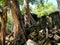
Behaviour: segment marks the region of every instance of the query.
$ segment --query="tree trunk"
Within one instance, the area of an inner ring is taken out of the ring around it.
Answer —
[[[57,0],[59,12],[60,12],[60,0]]]
[[[2,45],[1,40],[1,25],[0,28],[0,45]]]
[[[1,20],[2,22],[1,31],[1,35],[2,45],[5,45],[5,38],[6,34],[5,36],[6,32],[6,28],[7,16],[7,0],[4,0],[4,6],[2,12]]]
[[[24,6],[25,10],[24,13],[24,17],[25,25],[28,24],[30,26],[32,22],[32,25],[36,25],[36,22],[31,15],[29,7],[29,0],[24,0]]]
[[[24,35],[23,26],[22,26],[23,24],[22,24],[23,22],[22,22],[22,16],[19,8],[19,5],[17,0],[10,0],[11,12],[12,12],[13,23],[14,23],[13,33],[14,32],[14,38],[15,40],[19,39],[21,41],[19,42],[20,44],[19,45],[22,45],[27,40],[25,39],[25,35]],[[21,43],[23,43],[21,44]],[[23,40],[23,41],[22,41]],[[17,43],[17,42],[16,42]],[[17,44],[16,45],[17,45]]]
[[[0,45],[2,45],[1,40],[1,18],[2,12],[0,12]]]

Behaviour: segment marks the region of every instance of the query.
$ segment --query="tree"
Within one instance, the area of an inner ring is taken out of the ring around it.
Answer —
[[[6,32],[6,28],[7,16],[7,0],[4,0],[4,6],[2,11],[1,22],[2,20],[1,32],[2,36],[1,34],[2,45],[5,45],[5,38],[6,34],[5,36]]]
[[[60,0],[57,0],[59,12],[60,12]]]
[[[48,15],[53,12],[57,10],[56,8],[52,3],[48,2],[44,4],[44,6],[40,3],[36,5],[34,11],[35,9],[35,13],[39,16],[37,17],[40,17],[44,15]]]
[[[1,40],[1,18],[2,12],[0,12],[0,44],[2,45]]]
[[[25,21],[24,19],[25,22],[25,25],[28,25],[30,28],[32,22],[32,25],[35,25],[36,23],[36,22],[31,15],[29,7],[29,1],[28,0],[24,0],[24,9],[25,7],[24,16]]]
[[[16,41],[19,41],[17,40],[18,39],[20,40],[20,42],[18,42],[18,45],[21,45],[25,43],[26,39],[25,39],[24,30],[22,25],[24,25],[22,24],[23,22],[22,22],[22,16],[19,8],[19,5],[17,0],[10,0],[11,12],[12,12],[12,19],[13,19],[13,23],[14,23],[14,28],[13,28],[13,32],[15,33],[13,35],[14,36],[14,44],[15,44],[15,41],[17,43]],[[17,45],[17,44],[16,45]]]

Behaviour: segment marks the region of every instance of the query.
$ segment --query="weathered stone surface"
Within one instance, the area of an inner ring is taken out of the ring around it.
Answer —
[[[37,43],[30,39],[27,39],[29,40],[25,43],[28,45],[39,45]]]

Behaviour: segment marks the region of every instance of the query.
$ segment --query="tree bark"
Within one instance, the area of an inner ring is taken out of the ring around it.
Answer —
[[[0,44],[2,45],[1,38],[1,18],[2,12],[0,12]]]
[[[59,12],[60,12],[60,0],[57,0]]]
[[[2,45],[5,45],[5,38],[6,34],[5,36],[6,32],[6,28],[7,16],[7,0],[4,0],[4,7],[3,7],[1,19],[2,23],[1,30],[1,37]]]
[[[24,13],[24,17],[25,21],[24,19],[26,25],[27,24],[30,26],[32,22],[32,25],[36,25],[36,22],[31,15],[29,7],[29,0],[24,0],[24,7],[25,9]]]
[[[1,38],[1,26],[0,29],[0,45],[2,45]]]
[[[21,39],[22,40],[23,40],[23,44],[25,41],[26,41],[23,28],[22,24],[23,26],[22,22],[23,24],[22,20],[21,11],[20,13],[19,5],[17,0],[10,0],[10,3],[12,15],[14,26],[13,30],[14,34],[15,35],[13,35],[15,40],[19,38],[19,39],[21,42],[19,42],[20,44],[18,45],[23,45],[21,44],[22,42]]]

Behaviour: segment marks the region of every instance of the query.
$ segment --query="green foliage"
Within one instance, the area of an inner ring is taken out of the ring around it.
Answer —
[[[38,4],[38,2],[41,3],[39,2],[43,3],[44,0],[29,0],[29,3],[34,4]],[[22,5],[24,4],[24,0],[18,0],[19,4]]]
[[[3,0],[0,0],[0,9],[2,9],[3,5]]]
[[[7,15],[7,24],[5,25],[7,25],[6,29],[12,31],[13,29],[12,17],[11,15]]]
[[[22,5],[23,5],[24,1],[25,0],[18,0],[19,4]]]
[[[0,0],[0,6],[3,2],[3,0]]]
[[[21,6],[21,12],[23,16],[24,13],[24,6]],[[30,6],[29,8],[32,13],[33,8]]]
[[[37,17],[42,17],[40,16],[51,14],[49,13],[53,12],[57,10],[53,4],[48,2],[43,4],[45,5],[44,6],[40,3],[36,5],[34,9],[36,14],[39,16]]]
[[[43,5],[45,1],[43,0],[38,1]]]
[[[6,0],[0,0],[0,6],[3,7],[4,5],[4,1]],[[9,2],[10,4],[9,0],[7,0],[7,3],[9,7]]]
[[[37,4],[38,2],[38,0],[30,0],[28,1],[32,4]]]

